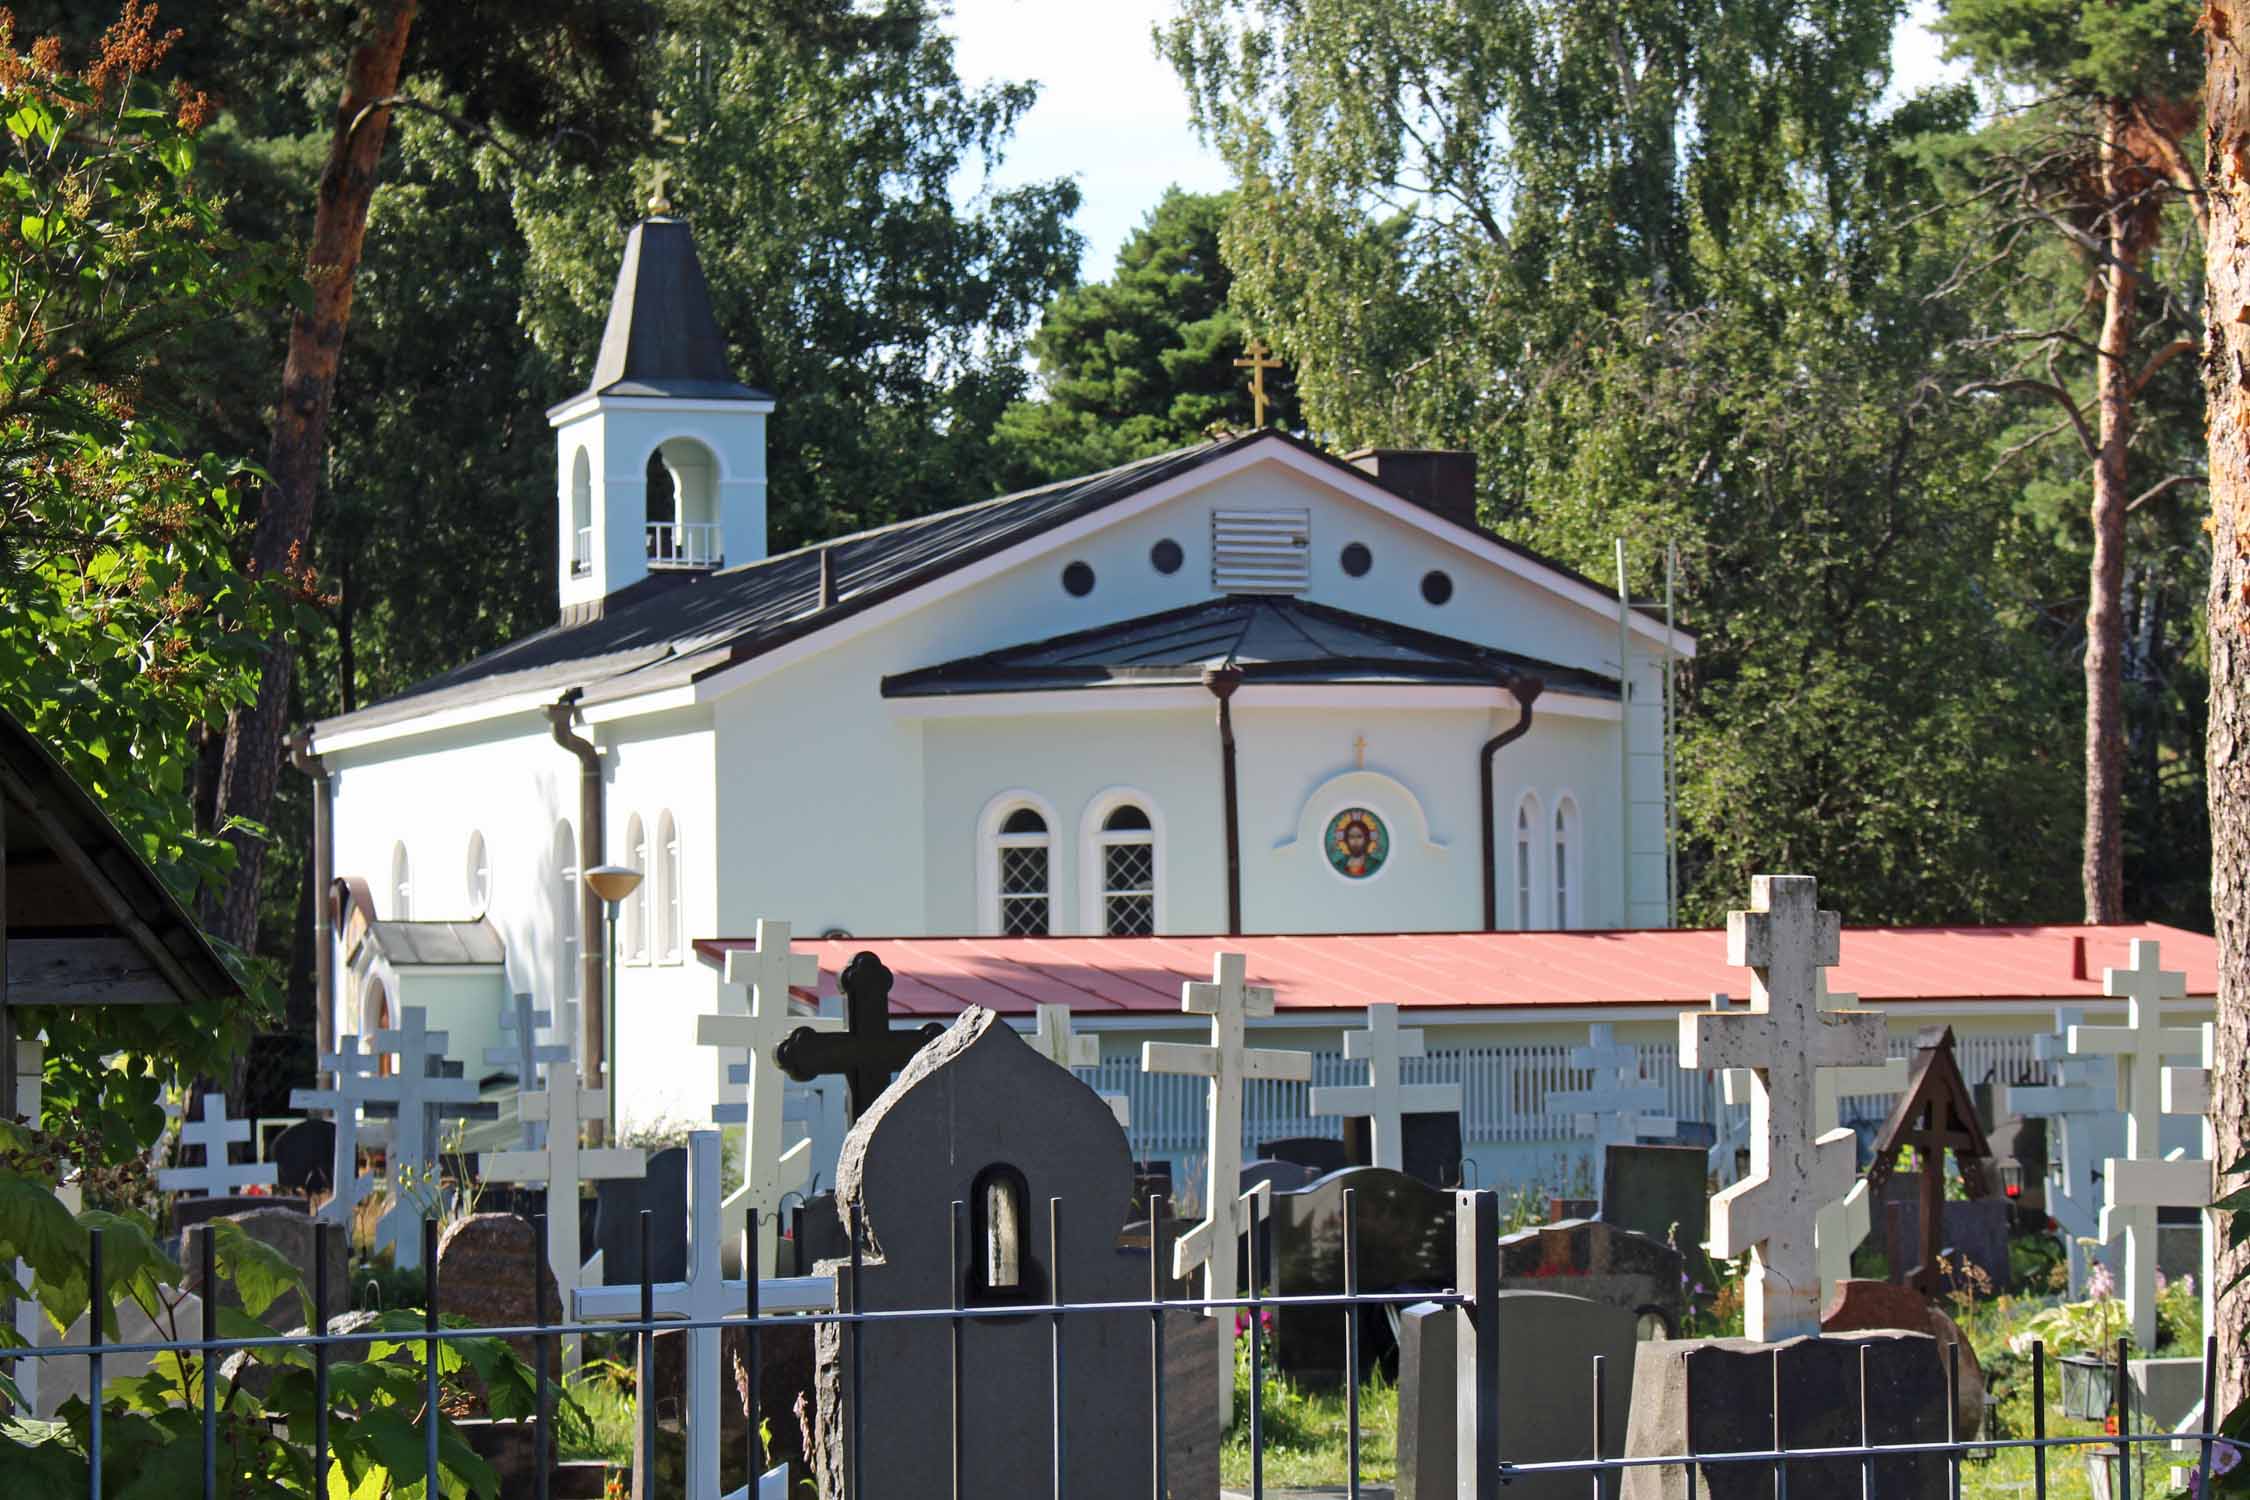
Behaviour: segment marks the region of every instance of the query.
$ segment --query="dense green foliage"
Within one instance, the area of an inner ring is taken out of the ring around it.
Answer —
[[[1201,441],[1215,429],[1248,430],[1255,415],[1244,372],[1236,366],[1253,334],[1229,300],[1232,279],[1219,246],[1229,195],[1188,193],[1171,188],[1120,251],[1112,278],[1069,288],[1049,303],[1030,347],[1041,372],[1039,399],[1020,401],[1004,411],[991,440],[1003,456],[1002,486],[1012,489],[1079,475]],[[1268,422],[1288,429],[1299,425],[1289,375],[1284,368],[1267,372]]]

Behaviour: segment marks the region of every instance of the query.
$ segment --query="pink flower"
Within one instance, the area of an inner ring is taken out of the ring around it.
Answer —
[[[2106,1263],[2096,1262],[2088,1274],[2086,1288],[2089,1300],[2097,1302],[2109,1300],[2115,1293],[2114,1277]]]

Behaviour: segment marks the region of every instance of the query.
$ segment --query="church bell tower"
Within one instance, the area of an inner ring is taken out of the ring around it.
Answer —
[[[547,415],[557,434],[559,602],[564,623],[599,615],[604,601],[655,574],[705,572],[762,558],[766,548],[766,418],[775,409],[772,396],[735,380],[687,223],[661,211],[632,227],[588,389],[549,409]]]

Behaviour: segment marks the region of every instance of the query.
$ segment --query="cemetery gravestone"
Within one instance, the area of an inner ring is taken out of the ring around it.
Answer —
[[[1552,1291],[1599,1302],[1633,1315],[1640,1332],[1647,1337],[1675,1337],[1684,1316],[1683,1255],[1668,1243],[1596,1220],[1571,1220],[1520,1230],[1499,1240],[1499,1284],[1503,1289]]]
[[[1409,1175],[1437,1187],[1449,1190],[1462,1185],[1464,1146],[1459,1112],[1452,1111],[1433,1113],[1409,1113],[1402,1116],[1403,1168]],[[1343,1122],[1345,1156],[1350,1166],[1373,1165],[1373,1153],[1368,1119],[1348,1115]]]
[[[1935,1341],[1942,1359],[1951,1345],[1960,1345],[1960,1382],[1957,1392],[1957,1431],[1976,1436],[1983,1428],[1985,1381],[1975,1351],[1953,1320],[1934,1301],[1912,1288],[1870,1279],[1848,1279],[1837,1288],[1823,1314],[1822,1331],[1828,1335],[1843,1335],[1872,1330],[1900,1330],[1929,1334]]]
[[[1698,1253],[1707,1235],[1707,1161],[1704,1149],[1694,1146],[1610,1145],[1605,1152],[1604,1191],[1600,1214],[1603,1221],[1666,1241],[1685,1251]]]
[[[477,1213],[456,1221],[443,1232],[438,1249],[438,1284],[439,1312],[461,1314],[479,1325],[491,1327],[527,1326],[542,1321],[551,1324],[564,1320],[558,1284],[531,1222],[508,1213]],[[518,1336],[507,1341],[527,1366],[534,1362],[534,1339]],[[557,1338],[547,1342],[550,1377],[559,1375]]]
[[[171,1208],[172,1238],[184,1246],[186,1239],[195,1229],[211,1220],[265,1210],[309,1216],[309,1204],[302,1198],[267,1195],[232,1195],[224,1196],[176,1199]]]
[[[1292,1137],[1259,1143],[1260,1159],[1296,1164],[1320,1175],[1342,1170],[1356,1164],[1343,1140],[1321,1137]]]
[[[1918,1266],[1929,1246],[1942,1263],[1936,1267],[1934,1281],[1938,1294],[1974,1287],[1975,1277],[1968,1268],[1974,1267],[1996,1291],[2008,1287],[2010,1277],[2008,1248],[2012,1213],[2004,1198],[1941,1201],[1937,1233],[1930,1237],[1922,1233],[1919,1191],[1909,1186],[1906,1191],[1895,1177],[1881,1204],[1883,1216],[1883,1248],[1895,1278],[1899,1268]]]
[[[1283,1295],[1332,1294],[1343,1291],[1343,1194],[1353,1192],[1358,1286],[1364,1294],[1442,1290],[1454,1280],[1454,1196],[1399,1172],[1378,1167],[1356,1167],[1323,1176],[1305,1188],[1272,1193],[1269,1217],[1272,1273],[1262,1284]],[[1301,1384],[1324,1387],[1340,1386],[1345,1370],[1344,1308],[1283,1308],[1274,1309],[1274,1368]],[[1357,1309],[1362,1379],[1387,1358],[1394,1344],[1387,1305]]]
[[[1299,1190],[1317,1180],[1322,1174],[1309,1167],[1292,1162],[1273,1160],[1258,1160],[1244,1164],[1238,1178],[1239,1192],[1250,1192],[1261,1184],[1266,1184],[1277,1194]]]
[[[277,1173],[276,1185],[282,1189],[307,1196],[325,1195],[332,1190],[336,1129],[334,1121],[308,1119],[295,1122],[283,1130],[274,1140],[271,1154]]]
[[[226,1216],[249,1237],[278,1251],[300,1274],[308,1291],[316,1286],[315,1250],[316,1220],[299,1209],[262,1207]],[[331,1308],[344,1306],[348,1298],[347,1271],[348,1235],[332,1227],[328,1237],[327,1252]],[[293,1288],[280,1294],[259,1316],[259,1320],[278,1334],[309,1324],[303,1300]],[[242,1302],[231,1280],[223,1284],[219,1294],[219,1306],[240,1307]]]
[[[1436,1303],[1415,1303],[1400,1313],[1395,1500],[1448,1500],[1457,1493],[1457,1395],[1456,1309]]]
[[[896,1082],[848,1134],[839,1166],[839,1197],[860,1211],[872,1252],[851,1294],[854,1311],[943,1307],[958,1294],[971,1306],[1118,1301],[1146,1295],[1147,1257],[1118,1248],[1121,1211],[1131,1191],[1131,1156],[1115,1118],[1094,1091],[1038,1056],[995,1013],[970,1006],[953,1026],[917,1053]],[[825,1324],[817,1332],[821,1492],[837,1496],[856,1469],[854,1500],[891,1500],[942,1491],[955,1462],[953,1399],[961,1403],[961,1494],[1017,1497],[1059,1487],[1076,1494],[1148,1494],[1150,1320],[1143,1314],[1077,1314],[1062,1327],[1069,1377],[1060,1412],[1052,1411],[1049,1363],[1053,1325],[1046,1319],[978,1318],[963,1323],[961,1363],[974,1376],[955,1387],[948,1325],[904,1320],[861,1323],[857,1351],[841,1325]],[[961,1255],[952,1207],[967,1204],[969,1244]],[[859,1401],[866,1446],[847,1455],[854,1428],[852,1401]],[[1063,1432],[1061,1476],[1055,1476],[1054,1431]]]
[[[640,1213],[652,1213],[650,1280],[675,1283],[685,1279],[688,1258],[687,1223],[689,1152],[675,1145],[647,1156],[644,1174],[607,1179],[597,1183],[596,1243],[602,1262],[603,1284],[611,1286],[637,1284],[642,1280]]]

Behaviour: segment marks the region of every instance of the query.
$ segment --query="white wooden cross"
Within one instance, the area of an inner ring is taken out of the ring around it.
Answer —
[[[746,1315],[747,1281],[725,1279],[723,1272],[724,1228],[720,1189],[723,1146],[718,1131],[695,1131],[689,1137],[687,1280],[652,1287],[652,1310],[657,1318],[701,1324],[688,1331],[685,1493],[689,1500],[718,1500],[720,1480],[721,1322]],[[822,1276],[760,1281],[761,1312],[829,1311],[834,1306],[833,1278]],[[573,1322],[639,1320],[642,1287],[630,1285],[579,1288],[572,1293]],[[642,1391],[641,1400],[656,1400],[655,1392]]]
[[[1033,1050],[1067,1071],[1082,1067],[1098,1067],[1101,1059],[1099,1038],[1092,1035],[1079,1036],[1074,1033],[1071,1014],[1067,1004],[1041,1003],[1036,1006],[1036,1023],[1033,1035],[1027,1039]],[[1107,1104],[1121,1128],[1130,1126],[1130,1099],[1124,1095],[1100,1094],[1100,1098]]]
[[[1867,1179],[1858,1176],[1842,1199],[1822,1206],[1814,1224],[1823,1306],[1840,1281],[1851,1278],[1851,1255],[1872,1229],[1872,1193]],[[1846,1095],[1898,1093],[1906,1087],[1911,1066],[1905,1057],[1890,1057],[1873,1066],[1825,1068],[1815,1072],[1812,1129],[1817,1138],[1841,1127],[1841,1100]],[[1755,1083],[1749,1071],[1736,1069],[1722,1075],[1727,1104],[1748,1104]],[[1822,1010],[1856,1010],[1858,994],[1829,992],[1822,972],[1817,981]]]
[[[1246,960],[1242,953],[1216,953],[1213,980],[1208,983],[1189,981],[1182,986],[1182,1011],[1211,1018],[1211,1042],[1206,1045],[1145,1041],[1142,1056],[1143,1072],[1210,1078],[1207,1120],[1206,1177],[1203,1196],[1207,1217],[1175,1242],[1173,1277],[1183,1277],[1199,1265],[1205,1268],[1204,1296],[1212,1301],[1233,1298],[1238,1292],[1236,1247],[1245,1228],[1239,1212],[1244,1081],[1254,1078],[1310,1082],[1312,1058],[1309,1052],[1248,1048],[1245,1039],[1247,1019],[1274,1015],[1275,997],[1271,987],[1245,985]],[[1217,1330],[1222,1374],[1231,1369],[1234,1328],[1231,1310],[1207,1310]],[[1232,1418],[1232,1380],[1224,1377],[1218,1383],[1220,1427],[1223,1432]]]
[[[278,1167],[275,1163],[229,1163],[228,1145],[249,1142],[251,1129],[249,1120],[229,1120],[226,1116],[224,1095],[214,1092],[203,1095],[201,1119],[184,1124],[179,1136],[182,1147],[202,1145],[205,1159],[202,1167],[172,1167],[158,1170],[157,1185],[163,1191],[196,1192],[211,1196],[225,1196],[250,1186],[272,1187],[277,1181]]]
[[[2157,1206],[2192,1206],[2204,1209],[2199,1291],[2205,1328],[2215,1328],[2216,1256],[2223,1232],[2218,1212],[2208,1207],[2219,1194],[2216,1172],[2219,1153],[2216,1125],[2210,1115],[2212,1082],[2216,1066],[2216,1025],[2205,1022],[2199,1029],[2201,1038],[2200,1065],[2192,1067],[2167,1066],[2162,1073],[2162,1113],[2172,1115],[2199,1117],[2203,1161],[2186,1165],[2201,1167],[2199,1175],[2175,1185],[2175,1193],[2200,1181],[2200,1191],[2191,1195],[2186,1203],[2162,1204]]]
[[[1752,880],[1751,909],[1729,913],[1729,962],[1753,970],[1749,1010],[1689,1012],[1680,1017],[1679,1059],[1683,1067],[1744,1067],[1756,1073],[1751,1100],[1750,1175],[1711,1200],[1709,1250],[1721,1259],[1750,1251],[1750,1268],[1745,1280],[1745,1331],[1753,1339],[1770,1342],[1818,1332],[1820,1282],[1814,1235],[1818,1208],[1845,1195],[1856,1165],[1856,1147],[1850,1130],[1813,1134],[1814,1081],[1818,1068],[1875,1065],[1885,1056],[1885,1025],[1880,1013],[1819,1009],[1819,971],[1839,961],[1840,918],[1818,908],[1817,881],[1808,876],[1757,876]]]
[[[27,1038],[16,1043],[15,1054],[17,1111],[35,1124],[40,1121],[43,1102],[43,1042]],[[24,1348],[53,1347],[63,1340],[35,1297],[15,1297],[12,1322]],[[40,1413],[40,1373],[45,1360],[25,1359],[14,1363],[12,1374],[24,1402],[24,1414]],[[67,1160],[57,1163],[60,1182],[53,1195],[74,1219],[83,1209],[82,1191]],[[29,1288],[33,1283],[33,1271],[29,1264],[18,1259],[14,1267],[18,1285]]]
[[[2034,1058],[2047,1066],[2052,1083],[2044,1085],[2007,1087],[2001,1108],[2009,1114],[2049,1120],[2049,1209],[2063,1228],[2069,1256],[2070,1292],[2078,1296],[2092,1259],[2082,1239],[2098,1239],[2100,1206],[2098,1189],[2102,1162],[2123,1149],[2123,1122],[2118,1112],[2115,1069],[2091,1057],[2075,1057],[2068,1048],[2069,1030],[2086,1022],[2082,1008],[2066,1007],[2055,1010],[2055,1033],[2033,1038]]]
[[[2126,1123],[2126,1156],[2105,1161],[2100,1237],[2105,1244],[2121,1232],[2125,1238],[2123,1290],[2132,1336],[2141,1351],[2153,1351],[2156,1333],[2157,1207],[2169,1203],[2209,1203],[2209,1163],[2163,1162],[2160,1136],[2163,1062],[2168,1056],[2201,1060],[2202,1036],[2197,1028],[2164,1026],[2163,1002],[2185,997],[2185,973],[2161,969],[2160,944],[2151,940],[2132,941],[2129,968],[2104,968],[2104,994],[2127,999],[2125,1026],[2071,1026],[2068,1035],[2069,1050],[2076,1056],[2114,1056],[2117,1060],[2118,1098]]]
[[[434,1194],[438,1170],[435,1124],[447,1106],[474,1105],[480,1096],[476,1080],[443,1076],[448,1032],[427,1030],[425,1007],[405,1006],[399,1028],[374,1032],[368,1040],[373,1053],[394,1055],[398,1060],[391,1076],[396,1085],[397,1119],[387,1153],[386,1186],[389,1202],[375,1229],[375,1245],[392,1247],[394,1268],[406,1271],[421,1266],[421,1220],[429,1205],[418,1195],[405,1192],[405,1174],[411,1171],[423,1177],[426,1192]]]
[[[540,1044],[537,1040],[539,1030],[552,1024],[552,1012],[536,1008],[532,995],[518,992],[502,1009],[501,1022],[504,1044],[484,1051],[485,1065],[512,1069],[516,1078],[519,1098],[537,1087],[543,1075],[542,1065],[569,1061],[573,1053],[567,1042]],[[523,1149],[538,1150],[543,1144],[544,1124],[523,1118],[518,1107]],[[565,1022],[560,1034],[567,1039],[574,1021],[575,1004],[565,1002]]]
[[[759,1213],[755,1273],[767,1277],[777,1269],[779,1204],[786,1193],[802,1188],[810,1176],[812,1144],[808,1137],[786,1151],[782,1150],[784,1075],[774,1061],[774,1051],[783,1038],[802,1028],[841,1031],[841,1021],[797,1019],[789,1013],[792,988],[818,986],[819,964],[816,956],[794,954],[788,922],[758,919],[755,951],[729,950],[725,959],[724,985],[748,991],[745,1012],[708,1014],[698,1017],[697,1044],[721,1050],[721,1080],[740,1083],[747,1092],[742,1102],[723,1100],[711,1110],[713,1123],[744,1125],[744,1172],[741,1187],[720,1206],[728,1222],[736,1222],[746,1208]],[[729,1067],[726,1056],[737,1049],[747,1049],[747,1063]]]
[[[581,1246],[579,1205],[581,1184],[594,1180],[643,1177],[646,1171],[646,1153],[638,1148],[587,1148],[580,1145],[581,1127],[587,1121],[606,1120],[607,1091],[583,1089],[577,1068],[550,1068],[545,1091],[518,1096],[523,1117],[546,1125],[546,1138],[541,1150],[485,1153],[480,1160],[481,1175],[488,1181],[544,1184],[546,1189],[548,1261],[561,1292],[567,1293],[585,1284],[585,1259]],[[574,1370],[579,1364],[580,1341],[574,1334],[565,1339],[564,1364]]]
[[[330,1177],[332,1195],[315,1216],[350,1227],[356,1208],[372,1187],[372,1177],[359,1171],[358,1156],[362,1105],[372,1102],[396,1103],[399,1095],[397,1078],[378,1074],[380,1058],[359,1048],[357,1035],[347,1034],[339,1038],[338,1053],[319,1057],[319,1067],[334,1079],[329,1089],[292,1089],[288,1100],[292,1109],[327,1109],[334,1124],[334,1144]]]
[[[1613,1025],[1597,1022],[1588,1027],[1589,1045],[1573,1049],[1568,1059],[1573,1067],[1592,1071],[1591,1088],[1552,1092],[1546,1097],[1550,1111],[1572,1113],[1574,1131],[1593,1142],[1593,1176],[1596,1199],[1600,1198],[1605,1174],[1606,1150],[1610,1144],[1632,1144],[1642,1135],[1669,1136],[1676,1132],[1677,1120],[1661,1112],[1669,1101],[1663,1088],[1642,1078],[1638,1048],[1615,1042]]]
[[[1404,1085],[1401,1080],[1401,1059],[1425,1056],[1425,1039],[1422,1029],[1400,1030],[1396,1003],[1372,1003],[1367,1006],[1367,1027],[1343,1034],[1344,1057],[1364,1061],[1368,1064],[1368,1084],[1316,1087],[1309,1090],[1308,1113],[1315,1116],[1332,1115],[1368,1118],[1373,1166],[1403,1171],[1403,1115],[1459,1111],[1463,1103],[1459,1084]]]

